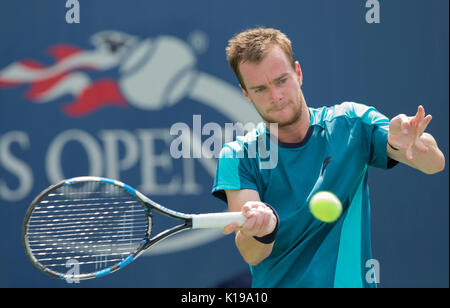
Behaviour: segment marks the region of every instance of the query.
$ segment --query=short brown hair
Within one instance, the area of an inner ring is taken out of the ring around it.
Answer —
[[[283,50],[291,63],[293,68],[295,69],[295,64],[290,39],[285,34],[278,30],[273,28],[257,27],[259,28],[249,29],[237,34],[232,38],[229,41],[226,51],[227,59],[231,68],[234,72],[242,87],[246,90],[244,82],[239,70],[239,64],[243,63],[247,61],[257,63],[263,60],[266,55],[270,51],[272,46],[277,45]]]

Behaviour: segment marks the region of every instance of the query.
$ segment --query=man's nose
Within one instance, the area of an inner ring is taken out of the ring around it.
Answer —
[[[282,89],[275,87],[271,87],[270,89],[271,99],[275,102],[279,102],[283,97]]]

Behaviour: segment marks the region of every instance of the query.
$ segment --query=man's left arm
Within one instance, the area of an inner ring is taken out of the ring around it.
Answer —
[[[410,166],[419,170],[427,174],[431,174],[439,172],[443,170],[445,166],[445,158],[432,135],[424,132],[432,118],[430,114],[426,116],[423,106],[419,106],[415,116],[409,117],[403,114],[398,115],[390,121],[388,137],[387,150],[388,156],[392,159]]]

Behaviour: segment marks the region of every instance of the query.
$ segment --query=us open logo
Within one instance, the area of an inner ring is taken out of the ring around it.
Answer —
[[[247,102],[238,88],[211,74],[197,69],[197,59],[208,46],[207,36],[201,31],[193,31],[186,41],[169,35],[144,38],[114,30],[105,30],[92,35],[89,42],[94,48],[86,49],[67,43],[51,45],[46,52],[55,60],[50,65],[34,60],[17,60],[0,69],[0,91],[25,91],[25,98],[18,97],[19,103],[37,113],[45,110],[64,123],[63,129],[52,131],[44,142],[33,142],[39,132],[19,129],[10,130],[0,135],[0,166],[18,181],[16,185],[5,180],[0,182],[0,200],[11,202],[21,201],[30,196],[33,189],[39,190],[43,186],[72,176],[85,175],[103,176],[119,180],[133,169],[133,177],[141,182],[135,186],[145,194],[156,196],[196,196],[208,194],[216,169],[216,159],[202,156],[185,159],[177,163],[168,150],[175,136],[170,134],[170,126],[182,118],[187,123],[192,122],[193,109],[208,112],[212,110],[228,122],[257,123],[261,120],[253,107]],[[190,235],[189,240],[185,240],[182,235],[171,238],[148,251],[152,254],[161,254],[183,250],[214,241],[223,235],[220,231],[202,230]],[[17,149],[34,157],[43,157],[42,161],[32,163],[16,155]],[[208,188],[196,181],[196,171],[209,175]],[[77,148],[79,155],[71,154],[77,161],[68,162],[67,155],[71,148]],[[193,137],[190,144],[193,149],[201,148],[202,141]],[[183,117],[177,111],[183,108],[188,116]],[[74,170],[70,168],[74,163],[84,166]],[[153,128],[152,123],[162,123],[162,117],[166,123]],[[109,121],[110,114],[114,114],[114,121]],[[201,211],[198,209],[185,209],[185,211]],[[35,186],[40,175],[39,187]],[[48,182],[43,185],[42,176]],[[162,174],[166,180],[161,182]]]

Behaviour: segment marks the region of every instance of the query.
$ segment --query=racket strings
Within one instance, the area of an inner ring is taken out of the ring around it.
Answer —
[[[36,206],[28,222],[27,237],[29,248],[38,262],[56,272],[64,274],[68,271],[68,264],[75,262],[79,265],[80,274],[94,272],[119,263],[138,248],[144,238],[148,237],[151,221],[147,211],[137,199],[120,187],[108,183],[92,182],[86,182],[63,186],[47,194]]]

